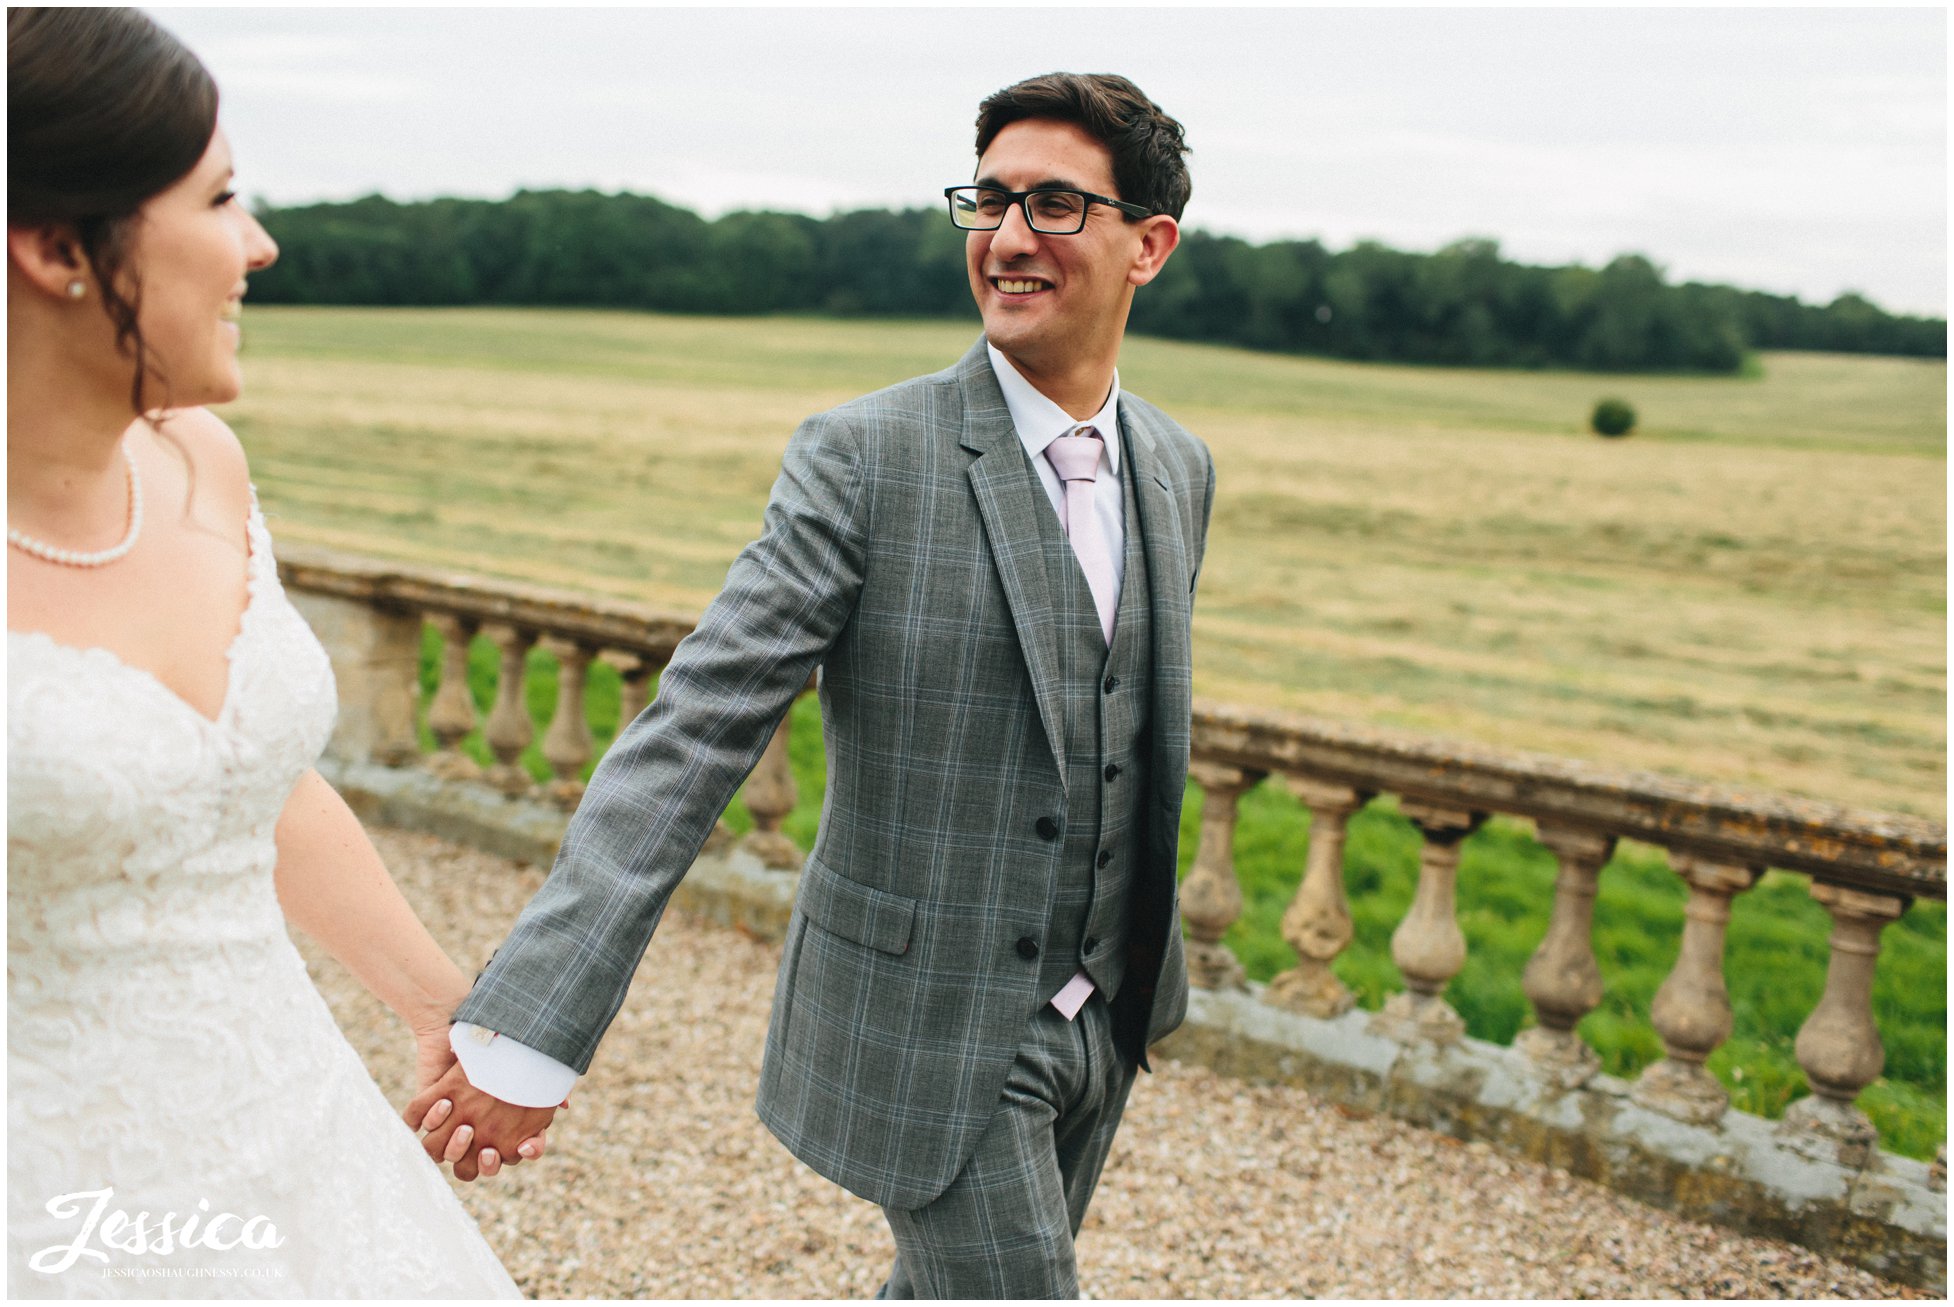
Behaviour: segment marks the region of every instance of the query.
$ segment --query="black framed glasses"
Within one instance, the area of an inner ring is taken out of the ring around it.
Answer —
[[[1072,189],[1037,189],[1018,193],[986,186],[966,185],[948,187],[944,190],[953,224],[962,230],[979,231],[1000,229],[1009,208],[1020,205],[1029,227],[1038,234],[1076,234],[1082,230],[1091,204],[1107,205],[1135,219],[1153,216],[1146,207],[1108,197]]]

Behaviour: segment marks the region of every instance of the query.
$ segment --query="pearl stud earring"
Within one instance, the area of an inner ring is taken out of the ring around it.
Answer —
[[[66,285],[66,292],[69,298],[75,300],[82,299],[86,293],[86,283],[80,278],[74,278]]]

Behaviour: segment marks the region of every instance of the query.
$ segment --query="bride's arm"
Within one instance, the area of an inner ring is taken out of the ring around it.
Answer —
[[[317,771],[308,770],[290,795],[277,826],[276,891],[287,919],[321,944],[369,990],[417,1032],[438,1029],[445,1035],[454,1010],[470,988],[466,977],[429,934],[395,884],[355,815]]]
[[[308,770],[292,791],[277,825],[276,891],[287,920],[321,944],[412,1029],[419,1052],[418,1081],[421,1089],[438,1079],[455,1060],[447,1038],[453,1013],[471,987],[468,979],[437,944],[399,890],[353,812],[317,771]],[[493,1175],[500,1164],[516,1165],[518,1157],[485,1158],[482,1173]],[[540,1156],[544,1142],[539,1134],[525,1140],[523,1156]]]

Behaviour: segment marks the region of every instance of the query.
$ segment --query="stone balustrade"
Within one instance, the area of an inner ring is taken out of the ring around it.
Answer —
[[[340,717],[327,753],[342,760],[420,766],[447,780],[480,780],[510,799],[536,797],[570,812],[582,797],[584,772],[596,755],[584,700],[589,669],[600,658],[620,675],[620,726],[649,704],[651,682],[695,623],[691,618],[624,602],[594,600],[553,590],[392,564],[337,553],[291,549],[280,560],[280,577],[333,657],[340,693]],[[742,793],[753,828],[743,842],[767,867],[798,869],[802,854],[779,829],[799,798],[788,755],[789,718],[785,716]],[[539,750],[552,778],[538,783],[521,760],[536,738],[528,700],[531,651],[539,648],[555,659],[557,689]],[[489,638],[499,652],[495,699],[482,722],[468,686],[468,662],[475,637]],[[420,659],[425,625],[443,638],[437,683],[426,704],[426,721],[437,748],[424,756],[419,745]],[[484,769],[460,747],[478,726],[495,762]]]
[[[1424,841],[1416,896],[1391,944],[1407,989],[1388,1000],[1377,1024],[1400,1041],[1458,1039],[1464,1027],[1441,994],[1466,961],[1465,941],[1456,921],[1454,888],[1460,841],[1491,814],[1528,818],[1560,866],[1549,929],[1525,971],[1524,988],[1538,1022],[1515,1043],[1555,1083],[1576,1088],[1595,1073],[1599,1062],[1574,1029],[1603,997],[1589,935],[1599,873],[1620,838],[1664,848],[1689,892],[1679,957],[1649,1012],[1666,1054],[1638,1077],[1635,1101],[1679,1120],[1706,1124],[1722,1117],[1730,1098],[1703,1064],[1731,1033],[1732,1017],[1723,974],[1724,933],[1733,900],[1770,868],[1803,873],[1835,921],[1825,993],[1797,1037],[1795,1053],[1815,1093],[1789,1110],[1782,1125],[1850,1165],[1865,1165],[1875,1135],[1855,1101],[1884,1065],[1870,994],[1881,929],[1917,898],[1946,899],[1945,829],[1925,820],[1707,786],[1654,774],[1613,771],[1576,762],[1480,750],[1261,711],[1197,703],[1194,724],[1196,777],[1288,776],[1324,838],[1283,921],[1283,934],[1303,961],[1271,983],[1263,999],[1318,1017],[1336,1016],[1351,1005],[1328,966],[1352,938],[1338,862],[1348,816],[1373,795],[1392,792]],[[1225,783],[1211,791],[1204,816],[1231,828],[1242,785]],[[1227,852],[1203,842],[1209,881],[1228,880]],[[1201,925],[1216,940],[1234,918],[1218,910]],[[1240,898],[1208,890],[1202,901],[1240,905]],[[1196,984],[1240,983],[1210,970]]]
[[[1883,928],[1917,898],[1946,899],[1945,828],[1932,822],[1551,759],[1468,747],[1273,712],[1196,701],[1190,776],[1202,790],[1200,846],[1181,893],[1190,979],[1199,989],[1322,1021],[1363,1020],[1365,1037],[1441,1052],[1464,1042],[1464,1023],[1444,994],[1468,958],[1455,893],[1462,843],[1491,816],[1528,820],[1559,866],[1547,932],[1524,971],[1523,988],[1535,1018],[1510,1050],[1551,1093],[1578,1094],[1599,1076],[1599,1059],[1577,1030],[1604,991],[1590,938],[1601,870],[1624,838],[1662,849],[1688,894],[1679,953],[1648,1014],[1665,1052],[1626,1089],[1633,1105],[1684,1126],[1715,1127],[1730,1098],[1704,1064],[1732,1032],[1723,968],[1724,934],[1733,903],[1769,868],[1801,874],[1834,921],[1824,993],[1797,1036],[1794,1052],[1814,1091],[1769,1127],[1784,1146],[1847,1172],[1868,1170],[1880,1157],[1873,1127],[1855,1101],[1884,1065],[1870,994]],[[290,548],[280,573],[335,657],[342,714],[331,752],[344,759],[425,768],[437,775],[574,808],[594,746],[582,702],[589,666],[600,658],[620,671],[623,721],[645,706],[651,680],[693,625],[690,618],[633,604]],[[1390,942],[1405,988],[1366,1018],[1332,968],[1354,937],[1343,877],[1344,832],[1355,813],[1380,795],[1390,795],[1423,839],[1415,896]],[[1251,986],[1222,938],[1244,909],[1232,851],[1240,801],[1258,784],[1282,784],[1312,813],[1306,865],[1280,927],[1298,962],[1264,986]],[[787,755],[790,724],[784,719],[743,792],[755,828],[742,845],[767,868],[795,870],[802,856],[779,827],[798,799]],[[539,785],[518,761],[533,741],[525,669],[536,646],[557,659],[557,698],[540,746],[553,778]],[[485,635],[501,653],[495,700],[484,723],[466,687],[469,644]],[[427,624],[443,637],[439,679],[424,708],[436,749],[423,757],[418,745],[419,657]],[[1944,1148],[1921,1182],[1942,1195],[1938,1274],[1944,1282]],[[483,769],[459,747],[479,726],[496,763]]]

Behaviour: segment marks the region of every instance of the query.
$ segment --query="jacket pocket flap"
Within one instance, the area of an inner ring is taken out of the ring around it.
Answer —
[[[916,907],[916,900],[863,885],[811,858],[804,865],[798,895],[798,902],[808,919],[834,933],[882,952],[897,955],[906,954],[911,937]]]

